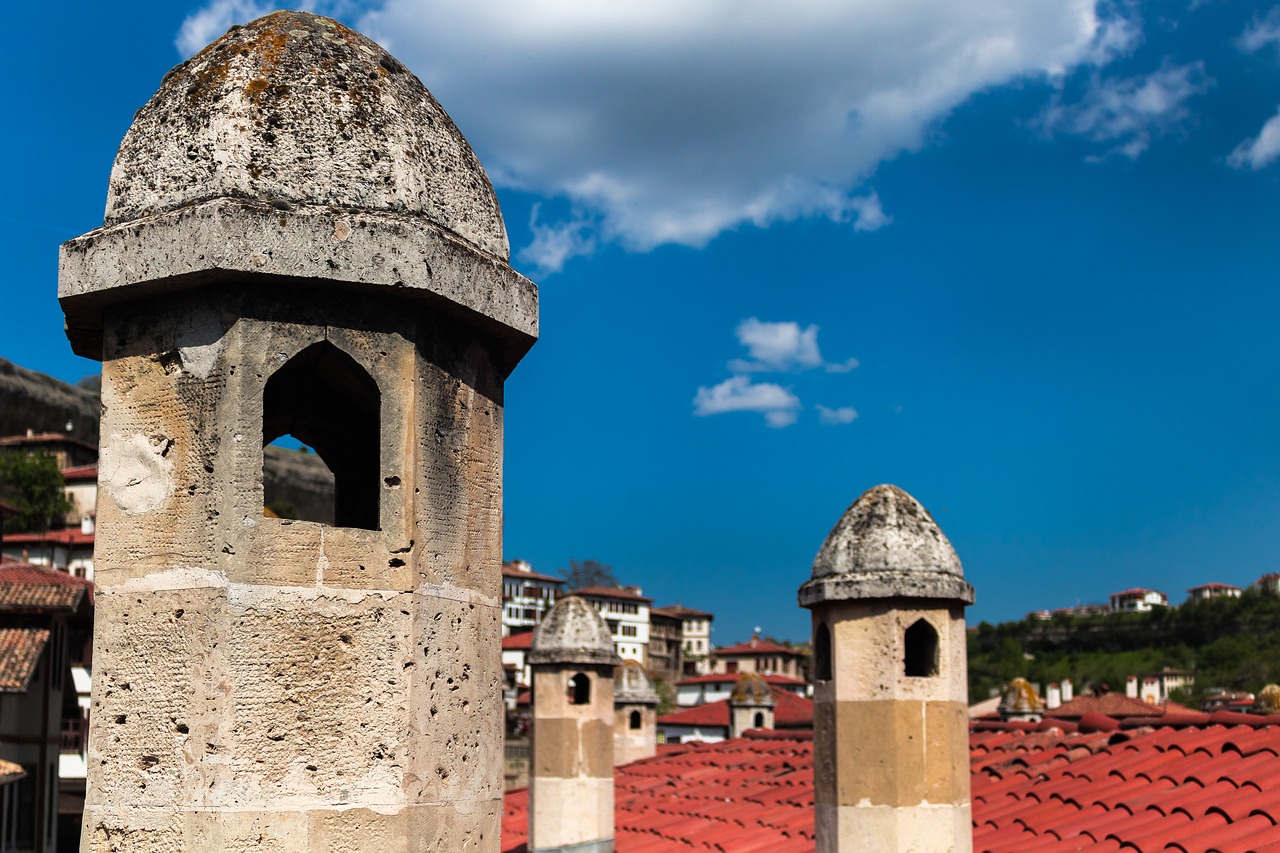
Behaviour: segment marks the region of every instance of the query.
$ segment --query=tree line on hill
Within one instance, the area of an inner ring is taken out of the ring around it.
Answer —
[[[1127,676],[1155,676],[1167,667],[1195,672],[1194,687],[1173,694],[1171,698],[1197,707],[1215,689],[1257,692],[1268,683],[1280,682],[1280,596],[1251,588],[1240,597],[1188,602],[1178,607],[1160,607],[1144,613],[1113,613],[1090,616],[1056,615],[1048,620],[1029,619],[992,625],[983,621],[969,637],[969,686],[971,701],[978,701],[1019,675],[1042,685],[1070,678],[1077,693],[1089,686],[1123,691]]]

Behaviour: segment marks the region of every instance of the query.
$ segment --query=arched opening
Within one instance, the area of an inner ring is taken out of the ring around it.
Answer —
[[[926,619],[919,619],[906,630],[904,638],[904,667],[905,675],[913,677],[930,677],[938,675],[938,633]]]
[[[632,730],[639,730],[642,725],[642,718],[641,713],[637,710],[633,710],[629,716],[629,728]]]
[[[765,717],[763,712],[756,712],[753,719],[753,728],[760,729],[765,727]]]
[[[591,685],[589,676],[584,673],[578,673],[571,678],[568,683],[567,696],[570,705],[585,705],[590,703],[591,697]]]
[[[814,632],[813,643],[813,656],[814,678],[821,681],[830,680],[832,676],[832,655],[830,631],[824,622],[820,622]]]
[[[329,518],[312,517],[324,511],[299,511],[296,517],[355,528],[379,529],[380,469],[380,393],[376,382],[354,359],[331,343],[324,341],[311,345],[293,357],[267,380],[263,401],[263,446],[287,434],[313,449],[333,476],[333,507]],[[273,503],[264,482],[264,501]]]

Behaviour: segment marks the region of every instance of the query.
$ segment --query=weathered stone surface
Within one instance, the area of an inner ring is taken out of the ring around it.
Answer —
[[[617,665],[622,662],[615,650],[611,634],[607,625],[593,607],[582,598],[571,595],[559,600],[535,631],[530,656],[530,663],[572,663]]]
[[[331,19],[303,12],[281,11],[232,30],[166,75],[158,91],[137,114],[121,145],[111,174],[105,224],[113,225],[218,197],[260,199],[279,206],[310,205],[400,212],[422,216],[505,262],[509,254],[506,234],[493,188],[462,134],[417,77],[373,41]]]
[[[362,299],[375,292],[421,300],[427,306],[451,312],[503,343],[508,374],[537,337],[537,287],[497,258],[480,253],[421,217],[386,211],[339,210],[310,204],[282,210],[264,201],[220,198],[90,232],[63,244],[60,252],[59,295],[73,348],[84,357],[102,358],[102,315],[108,306],[127,300],[153,299],[215,283],[251,280],[259,290],[283,293],[302,287],[357,292]]]
[[[660,700],[652,680],[639,662],[626,658],[614,672],[614,705],[631,704],[657,704]]]
[[[819,602],[849,599],[906,598],[952,599],[973,603],[973,588],[963,579],[963,570],[954,550],[928,511],[910,495],[893,485],[881,485],[868,490],[852,504],[829,534],[813,563],[812,579],[800,588],[799,603],[808,608]]]

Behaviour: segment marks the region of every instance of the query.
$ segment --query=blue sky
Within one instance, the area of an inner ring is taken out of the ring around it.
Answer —
[[[1212,580],[1245,585],[1280,566],[1280,335],[1280,290],[1274,283],[1280,226],[1280,7],[1246,3],[896,0],[845,2],[503,0],[471,6],[452,0],[335,0],[310,4],[380,40],[425,81],[471,141],[500,191],[516,267],[541,284],[543,337],[508,382],[505,553],[552,572],[574,559],[597,558],[656,598],[715,611],[718,643],[734,642],[753,629],[800,640],[809,630],[794,596],[828,530],[861,491],[883,481],[901,485],[928,506],[956,547],[978,596],[970,621],[1013,619],[1032,609],[1098,601],[1126,586],[1158,587],[1180,602],[1187,587]],[[182,4],[21,4],[8,11],[14,38],[4,55],[3,238],[7,313],[0,356],[73,382],[97,366],[69,354],[56,301],[56,244],[100,225],[111,159],[132,117],[171,66],[225,29],[274,7],[248,0]]]

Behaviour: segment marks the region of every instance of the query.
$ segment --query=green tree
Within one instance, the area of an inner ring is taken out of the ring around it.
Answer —
[[[613,573],[612,567],[592,559],[582,560],[569,560],[569,567],[560,569],[560,574],[565,577],[571,590],[576,590],[591,586],[598,586],[615,587],[619,585]]]
[[[16,508],[19,514],[5,525],[11,532],[38,532],[46,530],[55,522],[59,522],[72,507],[65,491],[65,481],[55,458],[37,454],[15,451],[0,454],[0,499]]]

